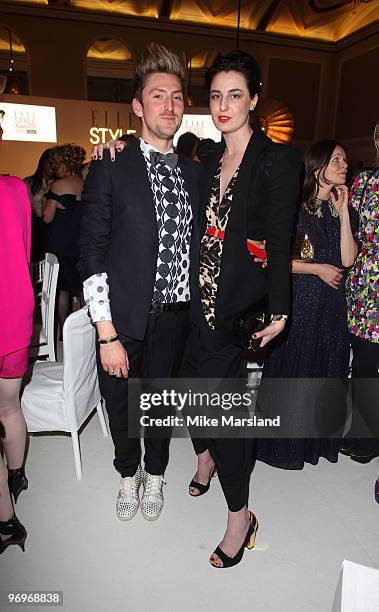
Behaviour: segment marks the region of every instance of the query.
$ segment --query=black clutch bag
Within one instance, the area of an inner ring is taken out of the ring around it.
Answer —
[[[232,328],[234,339],[236,344],[247,349],[258,350],[261,342],[261,338],[257,339],[252,338],[253,334],[262,330],[269,324],[269,316],[266,312],[255,307],[255,309],[249,309],[234,319]]]

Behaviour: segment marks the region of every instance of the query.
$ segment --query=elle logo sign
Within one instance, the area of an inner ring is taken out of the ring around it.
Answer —
[[[55,107],[8,103],[1,102],[0,107],[2,114],[2,118],[3,140],[14,141],[45,142],[57,143]]]
[[[108,140],[116,140],[124,134],[121,128],[119,128],[114,131],[110,128],[98,127],[91,127],[90,132],[90,140],[91,144],[95,145],[100,143],[104,143]]]
[[[119,111],[106,111],[91,110],[91,127],[89,132],[91,144],[95,145],[106,142],[110,140],[116,140],[124,134],[133,134],[137,131],[133,129],[126,129],[126,125],[131,126],[131,113]]]

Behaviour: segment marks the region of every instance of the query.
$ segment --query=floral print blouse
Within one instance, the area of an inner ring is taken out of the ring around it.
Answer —
[[[357,176],[350,192],[350,204],[359,212],[359,223],[358,242],[362,246],[353,266],[348,275],[346,286],[347,291],[348,323],[350,331],[355,335],[369,341],[379,343],[379,167],[375,170],[366,170]]]
[[[199,281],[203,311],[206,321],[211,329],[215,329],[215,307],[223,248],[223,240],[209,235],[205,232],[201,242],[200,251],[200,272]],[[213,180],[210,198],[207,208],[206,215],[208,227],[213,227],[225,232],[232,203],[235,184],[239,171],[238,167],[229,182],[227,186],[221,202],[220,201],[220,181],[222,166],[222,160],[221,160]]]

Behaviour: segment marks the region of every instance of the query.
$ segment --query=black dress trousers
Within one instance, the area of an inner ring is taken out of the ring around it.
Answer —
[[[185,346],[190,330],[189,310],[183,311],[150,313],[145,338],[141,341],[128,337],[119,334],[120,339],[127,351],[129,360],[129,378],[142,376],[146,378],[169,378],[177,376],[182,360]],[[139,438],[128,438],[128,379],[118,378],[110,375],[104,371],[100,360],[98,347],[97,352],[97,361],[100,390],[106,404],[111,433],[115,449],[114,466],[122,477],[133,476],[141,460],[141,446]],[[144,459],[146,471],[151,474],[160,475],[164,473],[168,463],[170,438],[161,439],[144,437],[145,454]]]
[[[362,453],[369,452],[376,448],[379,440],[379,411],[378,407],[379,387],[379,343],[370,341],[352,334],[351,335],[351,343],[353,350],[352,375],[353,403],[352,425],[347,437],[355,440],[354,449]]]
[[[193,437],[192,442],[197,455],[208,449],[217,467],[220,482],[229,510],[235,512],[243,508],[248,502],[250,476],[254,461],[254,440],[246,438],[220,438],[214,439]],[[201,326],[193,326],[190,338],[187,345],[180,374],[182,378],[200,378],[209,379],[236,378],[240,377],[242,349],[237,346],[229,345],[219,349],[212,348],[209,335],[205,329],[206,323]]]

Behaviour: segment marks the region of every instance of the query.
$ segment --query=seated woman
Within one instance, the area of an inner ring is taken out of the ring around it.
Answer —
[[[81,296],[81,282],[76,266],[79,254],[79,248],[78,244],[81,213],[80,200],[83,183],[81,169],[86,154],[84,148],[73,145],[62,145],[53,150],[53,155],[57,165],[56,174],[57,178],[46,195],[46,199],[42,209],[42,216],[45,223],[49,224],[49,230],[47,250],[57,255],[60,266],[58,280],[58,314],[61,335],[64,322],[70,312],[72,296]]]

